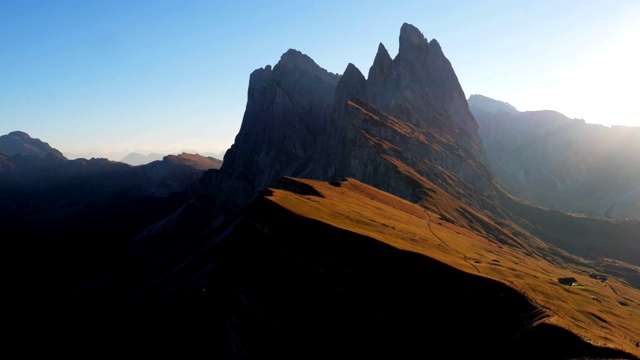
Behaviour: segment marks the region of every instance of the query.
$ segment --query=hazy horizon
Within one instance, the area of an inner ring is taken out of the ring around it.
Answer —
[[[138,154],[150,157],[156,155],[160,155],[164,156],[169,155],[178,155],[183,153],[194,154],[198,154],[204,156],[210,156],[222,160],[226,150],[220,151],[202,151],[198,149],[185,148],[183,149],[150,149],[132,149],[134,150],[125,149],[118,151],[105,151],[101,149],[88,149],[82,152],[75,153],[73,152],[64,152],[59,149],[63,154],[66,157],[70,159],[85,158],[106,158],[115,161],[120,161],[129,155]],[[44,138],[39,140],[47,142]],[[49,143],[49,145],[55,148],[53,144]]]
[[[466,95],[478,94],[509,103],[521,111],[555,110],[571,118],[580,118],[591,124],[640,126],[640,117],[635,114],[633,84],[640,82],[640,54],[635,44],[640,32],[636,19],[640,16],[640,2],[626,1],[489,1],[405,1],[400,3],[343,1],[211,2],[189,1],[64,1],[0,1],[0,136],[19,129],[65,153],[81,157],[108,157],[100,155],[127,152],[153,153],[174,153],[178,152],[219,153],[226,151],[239,131],[247,99],[247,87],[251,71],[275,63],[290,47],[303,52],[328,71],[341,74],[350,62],[367,75],[380,42],[396,57],[400,27],[405,21],[419,28],[427,39],[437,39],[451,63]]]

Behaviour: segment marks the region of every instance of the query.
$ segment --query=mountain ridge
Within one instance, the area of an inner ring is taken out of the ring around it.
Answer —
[[[407,25],[401,32],[402,52],[393,60],[381,43],[368,79],[352,64],[348,64],[343,75],[336,77],[291,49],[291,56],[304,62],[300,67],[288,58],[289,73],[282,73],[280,63],[254,71],[250,80],[247,107],[241,128],[220,169],[207,171],[201,181],[203,190],[197,199],[141,236],[137,241],[157,257],[150,262],[159,265],[157,278],[180,276],[169,270],[177,263],[196,266],[183,274],[200,273],[198,265],[224,263],[217,252],[209,249],[243,240],[232,235],[248,224],[252,236],[263,234],[277,245],[282,239],[260,220],[242,221],[247,206],[272,195],[275,188],[282,187],[294,193],[292,199],[309,198],[304,207],[296,210],[314,217],[342,206],[337,203],[324,207],[321,185],[308,187],[308,181],[318,181],[325,186],[341,188],[353,180],[413,203],[419,210],[434,213],[442,227],[451,227],[495,248],[513,251],[513,255],[489,259],[487,263],[534,263],[557,270],[528,275],[541,281],[522,282],[519,286],[533,286],[526,292],[545,294],[538,298],[558,315],[542,322],[541,330],[548,325],[570,337],[581,324],[592,322],[590,315],[578,314],[555,292],[572,291],[558,286],[568,272],[593,287],[600,285],[585,274],[617,271],[622,280],[633,278],[634,265],[624,268],[598,261],[598,249],[608,241],[605,233],[594,232],[594,239],[579,240],[580,226],[572,224],[568,229],[545,230],[551,223],[568,221],[561,214],[535,208],[513,199],[497,184],[484,159],[482,140],[477,132],[480,128],[476,123],[449,62],[444,57],[437,42],[427,40]],[[467,271],[476,272],[481,268],[464,252],[454,252],[447,262],[461,263]],[[385,226],[398,229],[398,225],[364,215],[358,222],[368,224],[382,233]],[[286,300],[277,296],[260,298],[251,308],[278,308],[277,302]],[[163,252],[164,245],[171,249],[188,249],[213,256],[206,261],[193,260],[191,252]],[[259,256],[273,250],[266,245],[248,246],[246,256]],[[625,299],[636,299],[638,290],[623,282],[615,289],[625,289]],[[587,341],[603,341],[608,335],[593,328],[588,331]],[[269,221],[285,221],[276,210],[266,211]],[[584,307],[592,308],[594,299],[576,293]],[[237,325],[249,328],[267,326],[259,320],[255,321]],[[380,205],[365,207],[346,201],[363,214]],[[606,301],[613,306],[635,303],[612,299]],[[620,341],[629,334],[619,327],[615,335]],[[243,336],[222,331],[222,335],[237,339]],[[546,351],[528,342],[529,351]],[[285,126],[293,138],[288,139],[279,126]],[[235,284],[234,276],[217,278]],[[152,290],[144,300],[152,301],[156,290]],[[608,318],[604,321],[610,324],[624,320]],[[419,60],[408,58],[408,53],[422,56]],[[245,341],[251,342],[252,332],[247,330]],[[321,220],[329,225],[336,215]],[[307,138],[308,129],[313,129],[314,138]],[[524,272],[507,276],[519,278],[529,271]],[[623,241],[628,245],[632,239],[626,234]],[[269,278],[265,280],[264,287],[272,286]],[[304,239],[310,235],[303,232],[297,235]],[[416,236],[429,228],[423,226]],[[629,253],[634,259],[637,250]],[[200,281],[206,281],[208,271]]]
[[[55,149],[47,145],[45,155],[33,153],[32,148],[17,146],[13,155],[0,153],[0,234],[3,248],[3,262],[12,273],[7,280],[8,302],[25,317],[38,321],[36,314],[46,315],[42,308],[54,311],[48,307],[57,298],[66,298],[73,287],[88,281],[114,262],[123,246],[139,231],[176,211],[197,194],[199,178],[206,169],[219,166],[219,160],[188,154],[165,157],[165,161],[156,161],[146,165],[134,166],[105,159],[66,159]],[[28,134],[20,131],[20,139],[31,142]]]
[[[18,154],[27,155],[35,155],[40,157],[44,157],[50,154],[55,157],[63,159],[66,159],[60,151],[51,147],[48,143],[43,142],[39,139],[30,137],[27,133],[20,131],[14,131],[7,134],[0,136],[0,153],[3,153],[7,155],[14,155]]]
[[[617,292],[607,291],[598,279],[589,276],[588,263],[565,267],[553,248],[539,249],[541,253],[528,255],[515,247],[493,241],[443,218],[437,213],[353,179],[331,182],[284,177],[263,191],[222,228],[211,234],[204,246],[194,253],[186,251],[176,259],[151,266],[159,274],[149,276],[149,285],[120,301],[128,306],[106,309],[96,324],[135,320],[130,333],[149,332],[164,340],[162,345],[197,339],[190,348],[224,357],[284,355],[294,357],[329,354],[340,349],[343,354],[430,355],[436,350],[459,356],[490,355],[494,358],[638,358],[628,352],[601,345],[608,336],[609,343],[622,341],[625,327],[629,331],[640,316],[635,310],[623,315],[601,314],[599,308],[615,309],[624,298],[631,302],[626,306],[635,308],[634,289],[612,279]],[[595,313],[607,323],[607,332],[596,332],[594,328],[577,336],[569,331],[596,320],[589,314]],[[572,272],[581,284],[579,288],[566,288],[557,281]],[[600,338],[599,346],[582,337]],[[99,291],[92,296],[102,300],[106,295]],[[203,330],[187,324],[207,324]],[[455,347],[461,340],[469,346]],[[301,237],[299,226],[307,230]],[[599,302],[591,298],[597,293]],[[176,268],[173,261],[183,264]],[[184,277],[190,281],[175,281]]]
[[[587,123],[581,119],[571,119],[556,111],[549,110],[520,112],[498,110],[504,106],[497,101],[487,98],[481,103],[470,97],[470,107],[480,125],[480,134],[487,150],[488,160],[500,183],[515,195],[533,203],[559,210],[615,219],[640,219],[639,195],[640,169],[633,157],[640,151],[640,128],[626,127],[608,127]]]
[[[391,60],[385,48],[381,44],[367,81],[353,64],[348,65],[344,76],[335,75],[321,68],[305,55],[296,50],[289,49],[273,68],[269,66],[255,71],[250,76],[247,106],[241,127],[234,143],[226,153],[220,170],[209,173],[205,193],[237,210],[257,193],[282,176],[298,176],[320,179],[340,178],[360,175],[350,174],[348,169],[355,169],[366,174],[366,168],[354,163],[347,154],[351,151],[347,138],[358,135],[360,130],[348,127],[352,118],[367,114],[358,114],[363,107],[350,107],[348,101],[352,99],[362,99],[387,115],[400,118],[421,131],[424,138],[439,142],[451,151],[430,154],[438,157],[439,166],[450,169],[485,192],[492,192],[491,175],[480,159],[484,156],[476,125],[454,71],[436,43],[431,45],[414,26],[404,23],[399,40],[403,44],[395,60]],[[231,188],[236,188],[232,199],[219,199]],[[416,73],[429,80],[421,82],[415,79]],[[422,56],[422,61],[411,61],[412,56]],[[229,209],[224,206],[219,212],[224,215]],[[283,127],[289,129],[285,134],[277,130]],[[384,160],[379,166],[387,167],[388,161]],[[379,134],[369,134],[371,140]],[[391,188],[391,183],[379,185]],[[470,161],[474,163],[470,166],[464,165]],[[447,179],[431,179],[442,182]]]
[[[640,222],[621,222],[577,216],[531,204],[514,197],[499,184],[488,163],[482,136],[452,66],[436,40],[428,41],[418,29],[406,23],[401,26],[398,54],[393,59],[381,43],[367,78],[351,63],[342,75],[330,73],[301,52],[290,48],[275,66],[268,65],[251,73],[242,125],[219,169],[197,170],[187,183],[191,192],[133,234],[117,234],[99,241],[88,232],[74,241],[51,241],[55,234],[42,234],[43,249],[22,248],[18,237],[12,246],[24,251],[24,257],[14,256],[6,261],[17,274],[8,285],[12,311],[10,321],[16,336],[27,332],[34,322],[51,338],[68,337],[119,350],[124,343],[149,355],[174,350],[227,358],[335,356],[432,356],[514,358],[638,358],[637,338],[640,313],[640,255],[635,247]],[[200,165],[200,156],[171,156],[138,168],[122,164],[121,178],[147,192],[144,196],[164,197],[176,191],[154,192],[177,185],[171,178],[161,187],[152,187],[154,176],[172,174],[172,165]],[[70,185],[76,190],[88,180],[100,190],[104,176],[90,176]],[[127,193],[121,193],[126,208],[141,202]],[[158,207],[153,204],[136,213],[136,221]],[[97,198],[100,207],[115,203]],[[117,217],[110,215],[104,219],[118,225]],[[69,331],[57,327],[63,320]]]

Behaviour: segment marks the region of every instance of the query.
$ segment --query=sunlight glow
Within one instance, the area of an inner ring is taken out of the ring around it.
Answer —
[[[582,114],[579,118],[583,118],[589,123],[598,123],[610,126],[615,125],[640,126],[640,117],[637,112],[629,113],[630,105],[637,101],[637,87],[640,82],[640,50],[634,45],[640,37],[640,30],[636,28],[625,36],[609,44],[581,67],[576,69],[566,81],[576,83],[575,91],[568,94],[561,100],[567,104],[565,107],[575,114]]]

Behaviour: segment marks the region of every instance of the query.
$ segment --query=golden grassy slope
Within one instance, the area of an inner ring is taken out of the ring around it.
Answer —
[[[202,156],[198,154],[190,154],[184,152],[178,155],[168,155],[167,157],[168,161],[189,166],[194,168],[202,170],[215,169],[219,169],[222,163],[221,160],[214,159],[207,157]]]
[[[314,188],[320,195],[303,195],[283,190],[273,189],[272,201],[302,216],[318,220],[339,228],[355,232],[389,244],[397,248],[425,255],[470,273],[500,281],[519,290],[548,313],[549,317],[541,320],[568,329],[592,343],[621,349],[640,356],[640,349],[636,347],[636,341],[640,341],[640,291],[617,279],[610,278],[605,282],[589,277],[592,270],[584,266],[570,265],[555,258],[547,258],[545,253],[540,252],[540,243],[525,249],[528,240],[502,243],[445,220],[430,209],[401,199],[352,179],[336,184],[304,179],[294,179]],[[563,277],[575,277],[579,283],[575,286],[561,285],[556,279]],[[463,219],[455,219],[458,224]]]

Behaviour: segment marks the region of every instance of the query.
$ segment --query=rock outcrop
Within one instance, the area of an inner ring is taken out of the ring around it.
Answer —
[[[216,198],[217,202],[226,209],[222,212],[237,210],[243,206],[260,190],[265,188],[273,181],[281,176],[306,173],[310,168],[309,153],[314,150],[321,135],[327,132],[327,124],[333,109],[333,100],[335,88],[340,76],[324,70],[309,57],[296,50],[289,49],[274,67],[268,66],[254,71],[250,77],[247,105],[240,130],[233,145],[226,152],[221,170],[209,172],[203,181],[205,192]]]
[[[428,41],[418,29],[406,22],[401,28],[399,40],[399,51],[396,58],[392,60],[384,46],[380,45],[374,63],[370,69],[366,92],[366,100],[381,110],[393,116],[404,120],[419,128],[434,128],[450,136],[454,136],[465,148],[476,156],[482,156],[482,145],[477,131],[478,127],[468,108],[466,98],[451,64],[444,54],[439,44],[435,39]]]
[[[241,128],[220,169],[209,171],[203,179],[203,192],[216,201],[219,214],[226,215],[238,210],[260,191],[282,176],[291,176],[327,180],[352,177],[413,201],[420,201],[420,189],[400,185],[415,181],[402,167],[418,169],[416,176],[423,177],[442,187],[471,190],[463,192],[492,197],[492,175],[484,164],[484,152],[475,121],[469,110],[464,93],[450,63],[435,40],[428,41],[416,27],[405,23],[401,28],[399,53],[393,60],[381,43],[367,79],[353,64],[349,64],[341,77],[324,70],[307,56],[296,50],[288,50],[273,68],[267,66],[251,73],[247,105]],[[452,176],[440,176],[442,169]]]

